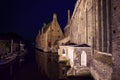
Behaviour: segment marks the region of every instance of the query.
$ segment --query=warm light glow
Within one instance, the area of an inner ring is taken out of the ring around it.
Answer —
[[[70,60],[70,64],[72,68],[74,63],[73,60],[73,49],[70,49],[69,47],[68,52],[68,56]]]
[[[87,59],[86,61],[87,57],[86,52],[84,51],[82,51],[81,56],[81,66],[87,66]]]

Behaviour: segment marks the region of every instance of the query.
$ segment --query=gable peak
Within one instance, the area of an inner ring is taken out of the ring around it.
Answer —
[[[53,20],[57,20],[57,14],[55,12],[53,15]]]

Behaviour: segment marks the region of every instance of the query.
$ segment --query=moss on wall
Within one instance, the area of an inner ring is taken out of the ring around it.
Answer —
[[[112,66],[112,56],[108,56],[103,54],[96,53],[93,55],[93,59],[94,58],[99,61],[110,66]]]

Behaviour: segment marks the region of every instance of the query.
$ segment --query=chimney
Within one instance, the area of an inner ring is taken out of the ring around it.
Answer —
[[[43,23],[42,32],[43,35],[43,30],[46,25],[46,23]]]
[[[69,25],[70,21],[70,10],[68,10],[68,22],[67,22]]]
[[[46,26],[46,23],[43,23],[43,27]]]
[[[38,35],[41,35],[40,29]]]
[[[42,35],[43,33],[43,26],[42,28]]]
[[[53,21],[56,21],[57,19],[57,14],[55,12],[53,15]]]

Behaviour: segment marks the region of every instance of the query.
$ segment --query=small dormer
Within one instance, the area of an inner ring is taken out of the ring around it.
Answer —
[[[43,35],[44,31],[44,27],[46,26],[46,23],[43,23],[42,31],[41,31]]]
[[[46,26],[46,23],[43,23],[43,27]]]

